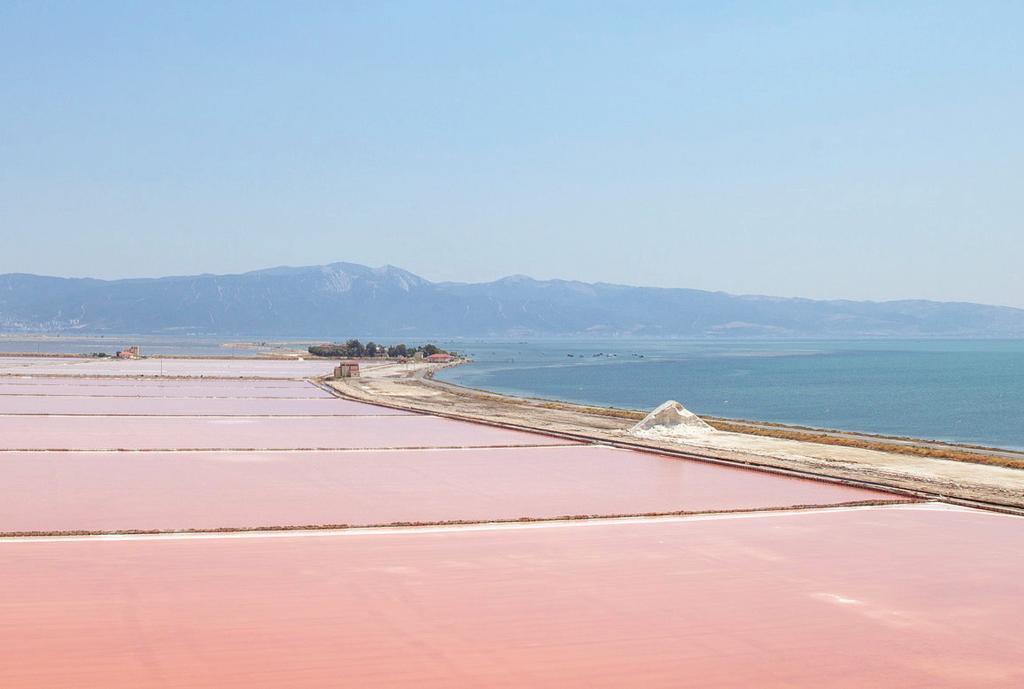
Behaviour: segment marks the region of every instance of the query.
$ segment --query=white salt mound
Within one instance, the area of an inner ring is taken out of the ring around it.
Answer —
[[[630,429],[629,434],[636,436],[657,439],[691,438],[714,433],[714,429],[697,416],[675,401],[670,400],[663,403]]]

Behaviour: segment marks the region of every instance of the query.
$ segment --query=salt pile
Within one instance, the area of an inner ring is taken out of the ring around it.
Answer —
[[[692,438],[707,435],[716,431],[701,419],[674,400],[669,400],[659,406],[642,420],[631,428],[629,432],[633,436],[667,440]]]

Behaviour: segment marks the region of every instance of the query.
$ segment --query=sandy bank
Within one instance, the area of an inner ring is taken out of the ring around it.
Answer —
[[[362,378],[329,382],[330,387],[349,398],[408,409],[613,443],[618,445],[687,454],[701,458],[848,481],[864,486],[885,486],[923,496],[964,503],[1024,510],[1024,470],[1003,466],[860,447],[853,444],[832,444],[851,434],[836,432],[834,437],[808,430],[829,443],[727,430],[683,442],[636,438],[627,432],[637,419],[635,412],[591,408],[567,403],[507,396],[459,387],[428,378],[438,367],[425,364],[391,364],[366,371]],[[944,445],[922,441],[919,447],[923,454],[931,445]],[[902,444],[917,447],[913,441],[899,440]],[[964,447],[964,451],[979,451]]]

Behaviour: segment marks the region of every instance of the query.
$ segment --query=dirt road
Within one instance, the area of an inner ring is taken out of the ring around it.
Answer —
[[[583,438],[624,446],[679,453],[706,459],[852,482],[860,485],[889,487],[930,498],[1024,511],[1024,469],[816,442],[738,432],[721,431],[684,441],[662,441],[637,438],[627,433],[639,414],[626,410],[599,409],[559,402],[505,396],[463,388],[429,379],[438,367],[425,364],[392,364],[371,369],[360,378],[332,381],[325,383],[342,396],[363,401],[489,423],[532,429],[577,438]],[[923,442],[922,449],[935,444]]]

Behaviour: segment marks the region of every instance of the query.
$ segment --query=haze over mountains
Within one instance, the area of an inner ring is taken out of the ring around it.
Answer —
[[[374,335],[395,337],[460,336],[824,337],[829,338],[882,337],[1024,337],[1024,309],[973,304],[914,300],[871,302],[742,296],[697,290],[639,287],[512,276],[488,283],[434,283],[396,267],[371,268],[345,262],[324,266],[275,268],[234,275],[204,275],[109,281],[16,274],[0,275],[0,332],[15,332],[337,337]]]

